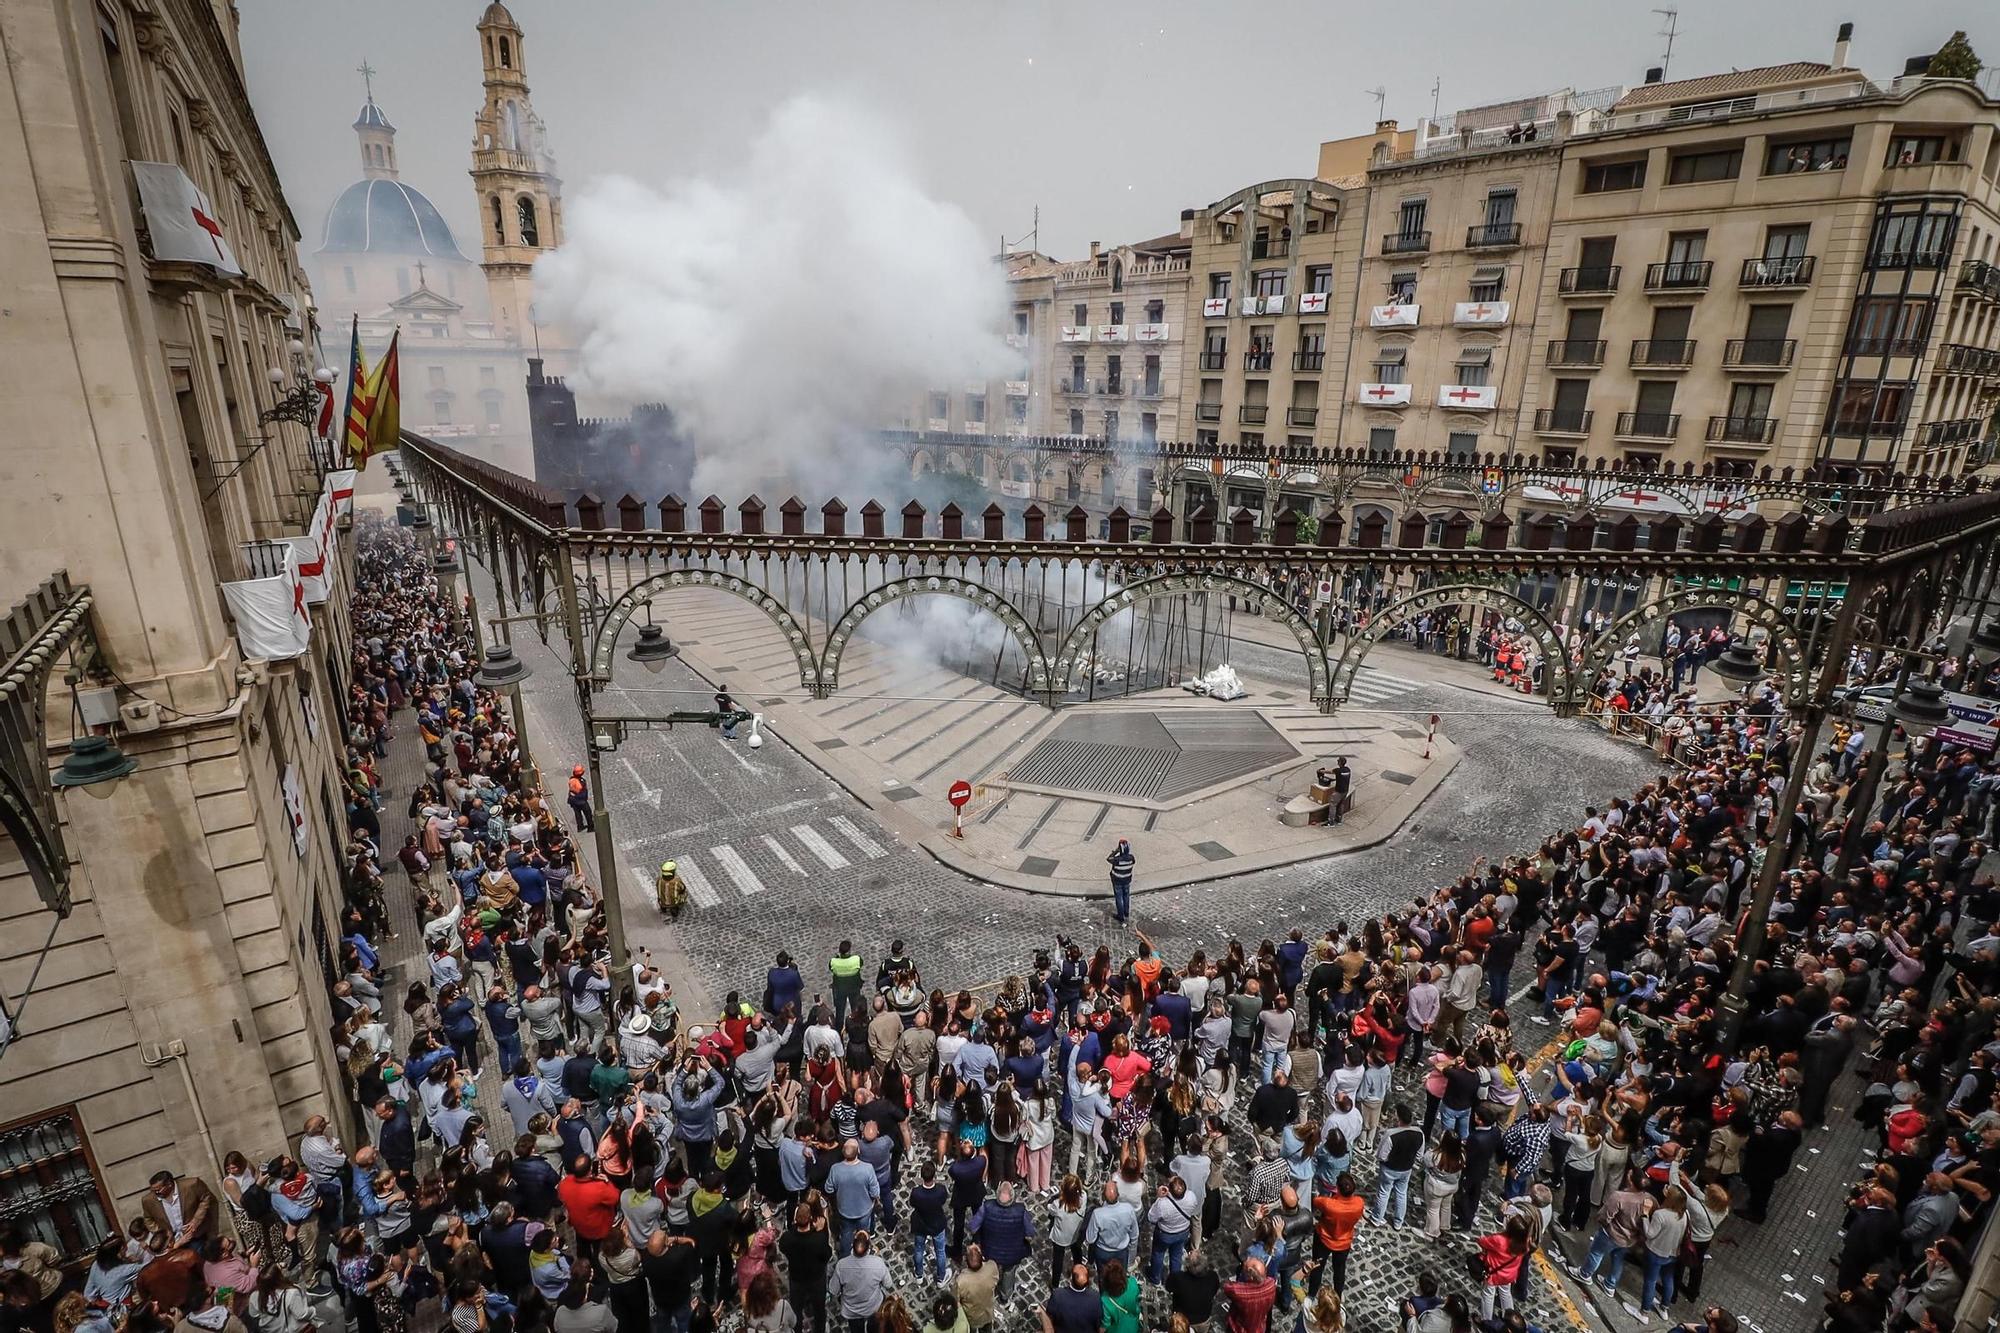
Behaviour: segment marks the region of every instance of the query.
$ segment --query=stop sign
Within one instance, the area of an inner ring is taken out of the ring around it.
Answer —
[[[963,780],[953,782],[947,793],[949,802],[955,807],[962,808],[969,802],[973,794],[971,785]]]

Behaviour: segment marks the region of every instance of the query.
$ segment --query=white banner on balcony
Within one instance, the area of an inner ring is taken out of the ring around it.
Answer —
[[[1454,308],[1454,324],[1464,326],[1497,326],[1506,324],[1510,314],[1510,303],[1503,301],[1457,303]]]
[[[1106,324],[1097,326],[1097,340],[1101,342],[1111,342],[1122,343],[1128,341],[1128,326],[1121,324]]]
[[[1161,343],[1169,340],[1170,326],[1166,323],[1143,323],[1135,326],[1134,337],[1135,341],[1143,343]]]
[[[1227,298],[1206,298],[1203,303],[1203,314],[1205,318],[1215,318],[1226,317],[1228,313],[1228,303]]]
[[[1004,382],[1006,395],[1024,397],[1030,393],[1030,382],[1026,380],[1009,380]]]
[[[1306,292],[1299,295],[1299,314],[1322,314],[1327,312],[1329,292]]]
[[[301,859],[306,855],[309,842],[306,806],[302,782],[296,765],[286,764],[281,777],[281,788],[284,805],[292,832],[296,853]],[[309,702],[310,694],[301,697]]]
[[[1060,327],[1060,341],[1067,343],[1088,342],[1092,340],[1092,327],[1087,325],[1077,326],[1064,325]]]
[[[1286,297],[1282,294],[1264,296],[1262,303],[1262,313],[1268,315],[1283,314]]]
[[[1478,411],[1492,411],[1497,405],[1497,389],[1493,386],[1455,385],[1448,384],[1438,387],[1438,406],[1457,410]]]
[[[1357,393],[1357,401],[1369,406],[1392,407],[1407,405],[1412,402],[1412,386],[1408,384],[1368,383],[1360,383]]]
[[[1029,498],[1032,493],[1031,483],[1027,481],[1019,481],[1011,479],[1004,479],[998,484],[1002,493],[1014,498]]]
[[[1370,308],[1370,326],[1378,328],[1413,327],[1417,326],[1420,307],[1416,304],[1390,304]]]
[[[1260,314],[1262,309],[1262,298],[1255,296],[1245,296],[1240,303],[1240,314],[1247,316],[1252,316]]]
[[[273,577],[229,582],[221,585],[229,611],[235,621],[240,647],[246,659],[289,660],[307,651],[311,626],[296,549],[287,554],[285,574]]]
[[[130,163],[138,190],[155,260],[204,264],[226,274],[240,276],[243,272],[228,241],[224,238],[220,222],[209,199],[177,164],[134,161]]]
[[[291,539],[307,602],[315,605],[327,601],[332,583],[330,563],[336,550],[336,523],[340,517],[351,512],[355,471],[350,469],[328,473],[310,526],[305,534]]]

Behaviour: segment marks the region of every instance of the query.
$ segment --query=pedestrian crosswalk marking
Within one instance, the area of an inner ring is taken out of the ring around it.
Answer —
[[[752,872],[742,857],[732,846],[723,845],[709,849],[709,856],[715,860],[741,893],[747,897],[763,892],[764,885]]]
[[[868,837],[846,816],[834,816],[828,822],[869,859],[879,859],[888,855],[884,849]]]
[[[805,824],[791,827],[792,834],[817,858],[829,869],[838,869],[848,865],[849,861],[815,830]]]
[[[771,835],[762,835],[761,841],[786,868],[803,878],[807,873],[804,868],[781,842]]]
[[[721,898],[702,871],[689,859],[678,862],[677,871],[687,889],[691,901],[698,907],[715,907],[720,905]]]

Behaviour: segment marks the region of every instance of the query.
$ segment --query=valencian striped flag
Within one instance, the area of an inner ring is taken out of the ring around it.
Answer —
[[[365,468],[368,458],[377,453],[391,452],[399,448],[400,434],[398,330],[392,337],[389,347],[368,380],[368,413],[364,446],[355,456],[355,467]]]
[[[340,452],[343,465],[354,464],[365,458],[367,450],[368,420],[372,404],[370,397],[369,377],[359,336],[357,316],[353,322],[345,415]]]

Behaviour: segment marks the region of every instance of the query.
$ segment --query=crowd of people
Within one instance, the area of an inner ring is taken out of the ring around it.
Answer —
[[[1002,1325],[1072,1333],[1381,1329],[1412,1333],[1531,1333],[1554,1262],[1641,1321],[1736,1333],[1737,1318],[1702,1293],[1715,1238],[1781,1211],[1806,1139],[1833,1114],[1855,1115],[1875,1142],[1824,1277],[1828,1328],[1945,1329],[2000,1179],[2000,898],[1983,863],[2000,811],[1990,759],[1915,746],[1858,828],[1851,871],[1840,858],[1847,810],[1806,808],[1801,863],[1784,869],[1736,1042],[1723,996],[1782,783],[1839,756],[1800,756],[1784,717],[1742,702],[1744,743],[1727,746],[1387,914],[1171,958],[1142,929],[1046,941],[997,988],[956,989],[949,958],[915,959],[898,940],[806,961],[784,954],[713,1013],[687,1014],[646,952],[613,970],[597,893],[523,756],[502,699],[476,685],[469,630],[407,533],[363,522],[351,669],[350,882],[334,1011],[362,1135],[313,1119],[276,1155],[229,1153],[219,1183],[162,1174],[128,1235],[110,1236],[55,1323],[93,1333],[312,1333],[335,1298],[360,1333],[452,1326],[458,1333],[977,1332]],[[58,1292],[33,1244],[0,1234],[8,1304],[39,1308]],[[1414,1276],[1388,1300],[1343,1305],[1351,1282],[1422,1234]],[[378,766],[405,728],[421,737],[425,773],[413,791],[385,791]],[[415,917],[423,941],[393,966],[394,920]],[[416,830],[385,847],[379,812],[395,806]],[[1836,1112],[1832,1089],[1857,1064],[1865,1090]],[[580,825],[591,805],[578,773],[568,791]],[[1826,1246],[1838,1218],[1801,1227]]]

